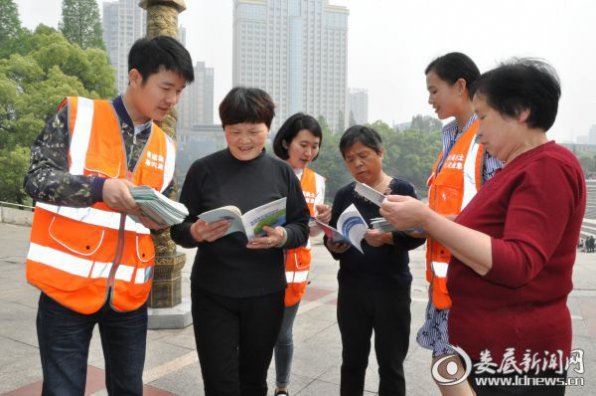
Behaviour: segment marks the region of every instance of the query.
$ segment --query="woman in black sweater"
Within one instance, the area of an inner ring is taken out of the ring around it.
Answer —
[[[412,278],[409,268],[409,251],[423,244],[425,239],[411,237],[402,232],[383,232],[376,230],[368,230],[362,243],[363,254],[349,245],[325,239],[326,246],[336,260],[340,261],[337,313],[342,340],[341,395],[363,395],[365,372],[368,362],[371,334],[375,331],[375,348],[380,374],[379,395],[405,395],[405,381],[403,364],[409,345],[410,321],[410,289]],[[394,194],[399,191],[403,195],[417,197],[414,188],[410,183],[387,175],[383,170],[382,163],[384,151],[380,135],[371,128],[356,125],[346,130],[340,141],[340,150],[349,171],[355,179],[385,194]],[[330,225],[335,227],[339,216],[349,205],[354,204],[363,217],[370,224],[371,219],[380,216],[378,206],[354,192],[355,181],[338,190],[334,200]]]
[[[179,200],[189,208],[189,215],[184,222],[171,228],[172,240],[185,247],[199,247],[191,274],[192,307],[195,335],[206,395],[267,395],[266,377],[283,314],[285,286],[284,249],[297,247],[307,243],[309,212],[298,180],[288,164],[265,153],[264,147],[274,113],[274,105],[267,92],[254,88],[234,88],[225,97],[219,109],[228,147],[195,162],[188,171]],[[224,235],[231,224],[227,219],[211,223],[196,219],[200,213],[226,205],[234,205],[244,212],[282,197],[287,197],[285,225],[274,228],[264,227],[268,235],[254,238],[249,242],[244,234],[238,232]]]

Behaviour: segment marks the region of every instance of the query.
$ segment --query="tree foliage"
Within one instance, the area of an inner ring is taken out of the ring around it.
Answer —
[[[424,124],[411,124],[421,129],[410,128],[403,131],[398,131],[382,121],[377,121],[369,125],[379,133],[383,139],[385,152],[383,163],[384,170],[389,175],[406,180],[413,184],[420,196],[427,196],[426,182],[435,161],[441,149],[441,139],[440,132],[442,125],[439,120],[427,119],[421,116],[414,117],[424,121]],[[331,202],[339,189],[353,180],[345,165],[339,149],[339,143],[342,133],[331,134],[325,120],[319,120],[323,128],[323,142],[319,157],[316,161],[312,163],[312,168],[322,175],[327,178],[326,189],[326,200]]]
[[[67,39],[72,43],[78,44],[82,49],[93,48],[106,49],[103,41],[101,24],[99,10],[96,0],[63,0],[62,5],[62,20],[59,25],[59,28]]]
[[[408,129],[413,130],[424,132],[434,132],[442,130],[442,125],[441,121],[435,118],[430,116],[416,115],[412,119],[410,126]]]
[[[18,14],[18,10],[16,5],[13,0],[0,0],[0,58],[7,54],[13,49],[15,40],[18,38],[22,31],[21,23]]]
[[[69,43],[61,33],[51,28],[41,25],[32,33],[24,29],[12,42],[19,51],[13,51],[0,59],[0,159],[0,183],[1,199],[14,202],[23,202],[22,180],[27,168],[29,147],[43,127],[46,120],[56,111],[57,107],[66,96],[77,95],[93,98],[109,98],[115,95],[113,70],[104,51],[93,48],[83,50],[77,45]],[[0,52],[7,49],[0,46]]]
[[[29,159],[29,149],[21,146],[17,146],[12,149],[0,149],[0,179],[0,201],[12,202],[14,203],[23,204],[28,201],[28,197],[23,188],[23,177],[28,165]]]

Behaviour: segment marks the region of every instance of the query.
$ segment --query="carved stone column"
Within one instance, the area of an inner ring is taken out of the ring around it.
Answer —
[[[181,303],[181,270],[185,264],[186,258],[185,254],[176,251],[176,244],[170,239],[169,228],[159,232],[153,236],[156,252],[156,258],[153,287],[148,300],[148,306],[154,308],[171,308]],[[178,14],[186,9],[185,0],[141,0],[139,6],[147,11],[147,37],[154,37],[158,35],[165,35],[177,38],[178,34]],[[177,118],[177,112],[174,108],[160,124],[161,128],[170,136],[176,140],[175,130]],[[177,188],[176,184],[170,198],[176,199]]]

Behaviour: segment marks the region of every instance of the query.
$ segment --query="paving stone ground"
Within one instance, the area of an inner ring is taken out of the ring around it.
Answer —
[[[24,259],[27,250],[29,227],[0,224],[0,331],[0,395],[39,395],[42,377],[35,323],[39,292],[25,282]],[[301,396],[338,395],[341,358],[341,342],[336,320],[337,264],[319,242],[313,245],[313,262],[310,285],[300,307],[294,329],[295,341],[295,353],[292,374],[292,394]],[[150,330],[148,335],[147,356],[144,375],[145,395],[203,395],[203,388],[193,334],[191,326],[183,329],[171,330]],[[584,374],[571,373],[583,379],[584,386],[568,387],[567,395],[596,395],[596,255],[579,252],[574,271],[574,289],[568,301],[573,320],[573,347],[583,350]],[[412,332],[409,351],[405,364],[408,395],[423,396],[439,394],[430,376],[430,352],[419,347],[414,338],[416,331],[421,325],[427,300],[424,273],[423,248],[411,252],[411,267],[414,278],[412,293]],[[107,395],[104,386],[104,365],[99,336],[96,332],[91,343],[87,395]],[[375,395],[378,387],[377,366],[373,352],[370,357],[366,380],[366,395]],[[189,297],[189,275],[194,251],[185,250],[188,256],[184,270],[183,297]],[[274,372],[271,367],[269,374],[270,393],[272,395]]]

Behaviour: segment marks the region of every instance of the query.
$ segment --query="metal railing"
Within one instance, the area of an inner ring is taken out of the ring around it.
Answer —
[[[0,207],[4,207],[13,208],[21,210],[24,210],[33,211],[34,207],[31,206],[18,204],[9,202],[1,201],[0,202]]]
[[[6,223],[20,225],[31,225],[33,216],[33,207],[25,205],[2,201],[0,201],[0,223]]]

